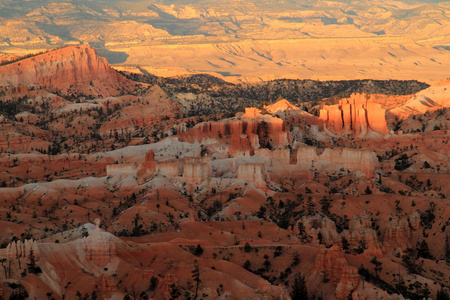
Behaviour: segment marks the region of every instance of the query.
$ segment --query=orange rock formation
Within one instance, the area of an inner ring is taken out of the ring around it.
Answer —
[[[88,45],[81,45],[62,48],[29,58],[24,59],[4,66],[0,66],[0,86],[11,86],[16,87],[24,85],[35,84],[48,88],[60,90],[65,93],[81,93],[108,96],[121,94],[123,90],[128,92],[136,85],[112,69],[108,64],[105,58],[98,56],[96,51]]]
[[[345,299],[358,287],[360,278],[357,268],[353,266],[350,266],[344,256],[343,250],[338,246],[335,245],[328,249],[323,246],[319,247],[315,262],[315,266],[318,271],[327,273],[334,282],[338,284],[335,293],[336,299]]]
[[[352,94],[350,98],[346,99],[341,99],[337,105],[325,105],[320,111],[320,119],[324,121],[326,128],[336,133],[363,135],[367,134],[370,129],[383,135],[389,134],[388,133],[385,117],[385,111],[380,104],[374,102],[364,94]]]
[[[185,133],[179,135],[180,141],[199,142],[207,138],[216,138],[230,140],[231,145],[230,150],[230,155],[234,155],[237,150],[238,154],[249,152],[262,146],[269,144],[273,148],[284,148],[290,141],[290,135],[285,123],[282,119],[273,117],[269,115],[261,115],[257,109],[251,109],[247,108],[245,113],[240,119],[236,118],[224,120],[216,122],[207,122],[198,124],[192,129]]]
[[[390,244],[393,247],[400,249],[404,251],[412,246],[410,240],[412,233],[417,231],[420,227],[420,215],[416,212],[409,216],[410,217],[401,218],[394,216],[391,217],[386,230],[384,240]]]

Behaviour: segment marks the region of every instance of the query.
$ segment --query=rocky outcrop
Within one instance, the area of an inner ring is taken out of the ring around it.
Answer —
[[[366,135],[370,129],[372,130],[386,136],[388,132],[385,116],[385,109],[381,108],[381,105],[373,102],[369,96],[364,94],[353,94],[347,99],[341,99],[337,105],[326,105],[321,109],[319,118],[324,121],[326,128],[335,133],[343,134]]]
[[[411,235],[413,231],[417,231],[420,227],[420,215],[416,212],[408,217],[400,218],[396,216],[390,216],[390,220],[388,224],[385,232],[384,241],[388,243],[393,247],[399,249],[403,251],[407,250],[407,248],[411,248]]]
[[[114,279],[108,275],[102,274],[97,280],[97,285],[102,291],[105,295],[109,295],[110,294],[116,290],[116,283]]]
[[[212,174],[212,170],[210,161],[199,159],[192,159],[186,162],[183,166],[184,169],[183,174],[183,178],[190,184],[194,184],[198,185],[202,183],[205,179],[211,178]]]
[[[35,84],[53,90],[58,90],[64,93],[111,96],[120,94],[124,91],[131,91],[134,87],[134,83],[128,80],[110,67],[104,57],[100,57],[94,49],[87,45],[71,46],[55,50],[6,65],[0,67],[0,86],[12,86],[16,87],[24,85]]]
[[[344,256],[343,250],[338,246],[335,245],[328,249],[322,246],[318,249],[318,253],[315,259],[315,268],[320,272],[325,272],[337,285],[335,293],[336,299],[345,299],[358,287],[360,278],[357,268],[349,265]]]
[[[297,149],[297,163],[312,163],[317,161],[319,157],[316,151],[316,148],[314,147],[304,146],[306,147],[301,147]]]
[[[349,230],[344,230],[341,235],[346,238],[349,243],[349,248],[353,249],[357,248],[360,244],[364,243],[367,249],[364,252],[364,254],[372,256],[383,257],[383,249],[381,245],[378,240],[377,233],[372,227],[372,221],[369,216],[365,215],[359,215],[354,217],[349,223]]]
[[[356,267],[347,265],[342,270],[342,272],[340,280],[336,288],[335,293],[336,299],[347,299],[348,297],[352,292],[354,290],[358,287],[360,279],[360,276]]]
[[[106,168],[107,176],[125,172],[135,172],[137,169],[137,165],[133,164],[115,164],[113,165],[107,165]]]
[[[314,242],[318,244],[320,242],[325,245],[330,246],[334,244],[340,244],[340,237],[336,230],[335,223],[327,217],[317,214],[313,216],[306,216],[302,218],[302,222],[305,227],[305,231],[307,235],[311,236]],[[321,237],[321,241],[319,241],[318,237],[320,232]]]
[[[421,219],[420,221],[420,216],[419,212],[415,212],[411,214],[408,219],[410,228],[414,231],[418,231],[420,229],[420,225]]]
[[[258,286],[258,291],[262,298],[263,299],[275,299],[286,300],[291,299],[288,292],[281,284],[277,286],[273,285],[272,285],[266,281],[261,281],[261,282]]]
[[[87,261],[92,261],[96,265],[100,267],[105,267],[116,254],[116,249],[115,244],[110,233],[104,232],[100,229],[100,220],[96,218],[96,227],[94,231],[87,237],[82,239],[82,248],[85,253],[85,257]]]
[[[259,143],[258,136],[255,134],[251,134],[249,135],[243,135],[230,137],[230,141],[229,154],[231,157],[244,156],[250,156],[254,155],[255,151],[255,149],[259,148]]]
[[[218,139],[228,141],[229,139],[231,143],[231,154],[236,150],[248,150],[249,145],[241,139],[248,139],[253,150],[270,145],[271,148],[284,148],[290,141],[290,135],[285,123],[282,119],[273,117],[269,115],[261,115],[253,110],[247,109],[246,113],[239,118],[228,119],[215,122],[206,122],[198,124],[193,128],[187,132],[179,135],[179,140],[189,142],[201,142],[205,139],[210,138]]]
[[[278,160],[287,164],[289,164],[291,160],[290,149],[277,149],[272,151],[268,149],[264,148],[263,149],[259,149],[255,150],[255,155]]]
[[[6,249],[6,256],[7,258],[16,259],[22,259],[20,258],[29,259],[32,252],[33,255],[36,262],[37,261],[38,261],[40,257],[40,253],[38,245],[36,241],[32,240],[26,240],[23,242],[19,240],[13,242],[9,244],[8,245]]]
[[[155,161],[154,156],[154,151],[151,150],[146,153],[144,164],[143,162],[140,166],[141,169],[145,169],[149,173],[157,173],[174,178],[182,177],[188,184],[199,184],[208,178],[212,178],[212,171],[211,162],[209,157],[184,158],[180,159],[164,161]]]
[[[390,217],[390,221],[386,229],[385,236],[385,241],[389,243],[391,246],[396,247],[404,251],[411,246],[410,239],[411,233],[408,221],[405,217],[401,219],[396,216],[392,216],[394,217]]]
[[[267,190],[267,184],[269,181],[269,176],[267,172],[265,164],[255,163],[247,163],[239,165],[237,173],[237,178],[244,180],[248,183],[253,183],[255,187],[263,190]]]
[[[336,164],[341,166],[346,169],[358,171],[362,172],[371,177],[375,175],[375,170],[378,166],[378,160],[375,152],[369,150],[365,150],[342,148],[336,148],[334,149],[328,148],[320,155],[318,155],[314,147],[300,147],[297,151],[297,163],[313,163],[319,161],[319,160]]]
[[[245,113],[241,116],[244,118],[248,118],[250,119],[255,118],[261,115],[261,110],[258,109],[254,107],[247,107],[249,108],[245,108]]]

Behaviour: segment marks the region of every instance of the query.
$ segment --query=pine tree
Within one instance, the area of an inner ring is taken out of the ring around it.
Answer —
[[[192,275],[192,279],[196,282],[196,288],[195,293],[194,300],[197,299],[198,295],[199,284],[201,283],[200,274],[199,265],[198,267],[197,260],[195,260],[194,263],[194,269],[195,270],[191,271]]]
[[[305,279],[302,275],[298,273],[295,277],[294,280],[292,288],[291,295],[292,300],[303,300],[308,299],[308,294]]]
[[[342,250],[343,248],[344,252],[347,252],[349,249],[350,245],[348,241],[345,237],[342,237],[341,241],[342,245]]]
[[[441,288],[438,292],[437,290],[436,300],[450,300],[450,297],[447,291],[448,290],[445,290],[442,286]]]
[[[430,252],[429,253],[429,249],[428,245],[424,239],[418,246],[418,250],[417,257],[420,257],[428,259],[433,259],[433,258]]]
[[[382,263],[374,256],[370,261],[374,266],[375,275],[377,279],[379,279],[378,274],[382,269]]]

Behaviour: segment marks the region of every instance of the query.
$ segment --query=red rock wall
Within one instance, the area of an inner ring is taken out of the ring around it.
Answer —
[[[340,100],[339,104],[335,105],[325,105],[320,111],[320,118],[325,124],[326,128],[336,133],[360,135],[365,135],[368,131],[370,129],[384,135],[388,134],[385,116],[385,109],[381,108],[381,104],[375,103],[364,94],[352,94],[350,98]]]
[[[64,92],[68,92],[72,84],[72,91],[81,91],[85,93],[90,90],[95,94],[101,94],[104,96],[119,95],[121,88],[130,89],[134,84],[118,73],[111,68],[104,57],[98,56],[95,50],[89,46],[85,45],[79,46],[72,46],[52,51],[16,62],[8,65],[0,66],[0,85],[17,87],[22,85],[35,84],[54,89],[58,89]],[[87,86],[87,89],[81,86]]]
[[[187,132],[179,135],[179,140],[187,142],[200,142],[205,139],[209,138],[228,139],[233,139],[235,150],[247,150],[248,146],[238,139],[245,138],[249,139],[251,146],[253,150],[259,148],[261,139],[266,139],[270,141],[273,148],[282,148],[288,144],[290,140],[290,135],[283,120],[266,115],[262,115],[252,119],[248,118],[236,119],[231,119],[215,122],[207,122],[199,124]],[[263,127],[267,125],[266,129]]]

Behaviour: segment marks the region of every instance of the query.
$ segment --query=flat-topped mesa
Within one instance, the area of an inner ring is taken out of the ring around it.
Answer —
[[[297,150],[297,163],[314,163],[318,161],[322,161],[334,163],[341,166],[346,169],[350,170],[359,171],[366,174],[367,176],[372,177],[375,175],[375,171],[378,167],[378,159],[375,152],[366,149],[360,150],[362,149],[334,148],[336,149],[326,148],[322,155],[318,155],[314,147],[302,147]]]
[[[367,95],[363,94],[352,94],[349,98],[341,99],[337,105],[326,105],[321,109],[319,118],[324,122],[326,128],[335,133],[351,134],[358,135],[366,135],[370,129],[383,135],[388,135],[388,130],[385,117],[385,109],[383,109],[379,103],[374,103],[372,99]]]
[[[118,73],[109,66],[106,59],[98,55],[95,49],[87,45],[82,45],[78,46],[71,46],[51,51],[28,58],[9,64],[0,67],[0,86],[10,86],[15,87],[33,84],[61,92],[65,94],[78,94],[112,96],[121,94],[125,91],[131,91],[135,84]]]

